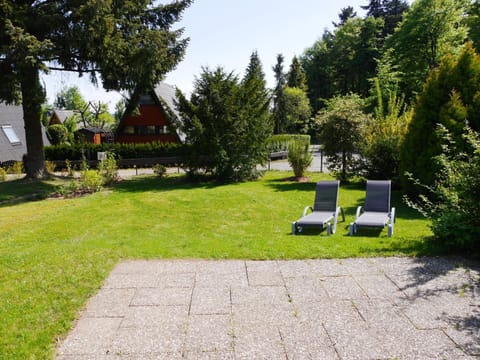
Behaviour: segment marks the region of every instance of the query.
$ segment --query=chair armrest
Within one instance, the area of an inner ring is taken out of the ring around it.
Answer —
[[[363,207],[362,206],[358,206],[356,211],[356,215],[355,220],[359,218],[362,212]]]
[[[313,208],[312,206],[309,206],[305,207],[305,208],[303,212],[302,217],[305,217],[306,216],[309,209],[313,212]]]
[[[334,234],[336,232],[336,228],[339,214],[341,213],[343,220],[344,223],[345,219],[343,208],[339,207],[338,206],[335,212],[333,226],[332,233]]]
[[[395,217],[395,211],[396,211],[395,207],[392,207],[391,209],[390,216],[390,220],[392,224],[394,224],[396,220]]]

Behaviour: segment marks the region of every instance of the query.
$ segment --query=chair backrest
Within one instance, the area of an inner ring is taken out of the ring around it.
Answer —
[[[316,190],[313,211],[330,211],[335,212],[337,207],[339,186],[339,181],[319,181],[316,185]]]
[[[391,180],[367,180],[366,191],[366,197],[364,209],[365,211],[380,212],[390,212]]]

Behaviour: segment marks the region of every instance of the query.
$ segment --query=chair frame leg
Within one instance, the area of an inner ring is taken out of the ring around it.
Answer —
[[[293,222],[292,225],[291,229],[292,235],[296,235],[296,227],[297,223],[295,222]]]

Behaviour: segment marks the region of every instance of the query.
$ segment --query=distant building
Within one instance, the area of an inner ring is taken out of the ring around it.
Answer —
[[[75,112],[72,110],[53,110],[52,114],[51,115],[50,120],[48,126],[52,125],[57,124],[63,125],[67,119],[73,116],[74,116]]]
[[[164,83],[159,83],[151,93],[141,96],[139,102],[139,114],[125,115],[121,120],[115,135],[115,142],[122,143],[147,143],[152,142],[175,143],[183,142],[185,137],[175,125],[180,119],[174,103],[175,99],[175,88]]]
[[[23,110],[21,106],[9,105],[5,105],[4,103],[0,103],[0,164],[2,163],[14,161],[22,161],[23,157],[27,152],[25,132],[23,114]],[[43,142],[45,146],[50,145],[45,133],[45,130],[42,125],[42,132]]]

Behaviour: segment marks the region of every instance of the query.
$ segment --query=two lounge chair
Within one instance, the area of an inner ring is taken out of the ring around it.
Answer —
[[[358,229],[362,227],[375,228],[383,228],[388,225],[388,237],[392,236],[394,231],[395,215],[395,208],[390,208],[391,188],[391,181],[367,180],[365,205],[357,208],[355,221],[350,224],[350,235],[356,234]],[[307,206],[304,210],[302,218],[292,223],[292,234],[294,235],[307,227],[318,227],[327,229],[327,236],[335,232],[339,215],[341,214],[344,222],[345,220],[344,213],[342,208],[338,206],[338,199],[339,181],[319,181],[316,186],[315,201],[313,207]],[[310,214],[307,213],[311,210]]]

